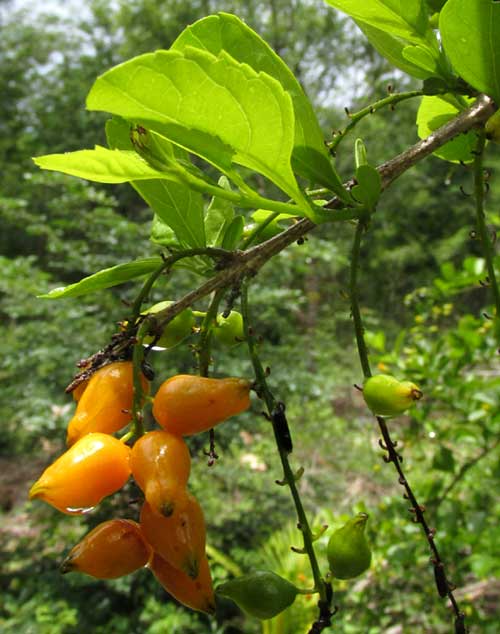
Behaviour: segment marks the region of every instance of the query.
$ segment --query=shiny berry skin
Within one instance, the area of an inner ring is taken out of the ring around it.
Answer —
[[[154,398],[153,405],[153,414],[157,421],[165,430],[177,435],[189,435],[208,430],[222,421],[247,409],[250,404],[249,392],[251,383],[247,380],[238,378],[208,378],[195,375],[177,375],[165,381],[160,387]]]
[[[70,552],[61,565],[60,569],[63,574],[74,571],[80,572],[101,579],[111,579],[121,577],[131,573],[145,566],[152,556],[152,550],[145,540],[141,532],[139,524],[131,520],[123,519],[113,519],[100,524],[87,534]]]

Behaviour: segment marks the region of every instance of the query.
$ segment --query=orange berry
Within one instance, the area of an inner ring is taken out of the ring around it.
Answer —
[[[179,494],[175,501],[177,507],[175,512],[169,517],[160,516],[154,513],[148,503],[144,503],[141,511],[140,522],[142,533],[154,550],[166,560],[173,567],[184,572],[192,578],[197,578],[199,571],[199,563],[205,555],[206,536],[204,516],[201,508],[195,497],[183,490],[179,489]]]
[[[238,378],[209,378],[192,375],[177,375],[165,381],[160,387],[153,401],[153,415],[161,426],[166,430],[174,434],[189,435],[208,430],[226,419],[247,409],[250,404],[249,392],[251,383],[247,380]]]
[[[158,554],[155,554],[149,566],[156,578],[166,591],[181,603],[189,608],[211,614],[215,614],[215,603],[211,575],[207,558],[203,556],[199,563],[199,574],[197,578],[193,579],[181,571],[174,568]]]
[[[70,447],[77,440],[89,432],[114,433],[130,423],[132,418],[131,411],[133,403],[133,364],[128,361],[120,361],[106,365],[95,372],[91,377],[78,402],[76,411],[68,426],[67,435],[67,443]],[[145,392],[149,392],[149,382],[142,376],[142,387]]]
[[[119,490],[126,482],[130,474],[129,458],[130,448],[112,436],[100,433],[92,433],[84,436],[47,468],[31,488],[29,494],[30,499],[39,498],[63,512],[71,514],[83,512],[95,506],[105,497]]]
[[[133,476],[137,483],[144,493],[147,501],[152,511],[168,517],[174,512],[175,502],[179,489],[185,489],[190,473],[190,456],[188,447],[182,438],[161,430],[148,432],[136,441],[131,452],[130,464]]]
[[[105,579],[117,578],[128,574],[146,565],[152,556],[152,550],[142,535],[139,524],[131,520],[121,519],[113,519],[100,524],[87,534],[70,552],[61,565],[60,569],[63,574],[74,571],[82,572],[96,578]]]

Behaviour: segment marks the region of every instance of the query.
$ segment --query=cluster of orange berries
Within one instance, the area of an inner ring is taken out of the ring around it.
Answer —
[[[30,490],[30,499],[40,498],[66,514],[82,513],[94,507],[105,497],[121,489],[131,474],[145,496],[139,522],[128,519],[112,519],[99,525],[89,533],[70,552],[61,566],[62,573],[76,570],[98,578],[118,578],[147,565],[162,586],[181,603],[196,610],[213,613],[215,609],[211,576],[205,551],[206,536],[204,515],[198,501],[187,489],[191,465],[190,452],[182,437],[205,431],[249,407],[250,381],[236,378],[209,378],[192,375],[178,375],[170,378],[161,385],[153,400],[153,414],[162,429],[146,432],[131,447],[111,435],[130,423],[133,403],[133,369],[131,361],[118,361],[99,369],[75,395],[78,405],[67,431],[68,450],[47,468]],[[149,382],[141,376],[143,392],[149,393]]]

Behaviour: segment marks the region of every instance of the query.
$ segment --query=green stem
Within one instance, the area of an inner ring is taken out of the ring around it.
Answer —
[[[220,302],[225,292],[225,288],[215,292],[202,322],[199,335],[199,343],[197,348],[197,352],[199,371],[200,376],[208,376],[211,356],[211,344],[213,328]]]
[[[321,601],[327,602],[327,592],[326,583],[322,577],[313,544],[313,537],[296,483],[296,479],[289,462],[287,453],[282,447],[277,429],[273,423],[273,430],[283,470],[284,478],[290,489],[295,507],[300,528],[303,538],[303,548],[309,559],[315,585],[315,591],[319,593]],[[253,367],[259,395],[264,401],[271,420],[277,405],[277,402],[268,386],[264,369],[257,353],[255,339],[251,332],[249,325],[248,290],[248,284],[244,281],[241,292],[241,307],[244,325],[244,330],[250,357]]]
[[[447,579],[443,562],[441,558],[434,539],[434,531],[429,527],[425,515],[425,507],[419,504],[402,467],[402,457],[396,448],[397,444],[392,439],[385,418],[376,415],[377,422],[383,439],[381,446],[387,453],[384,457],[385,462],[392,462],[398,474],[398,480],[405,491],[405,498],[409,500],[414,521],[420,524],[432,555],[432,564],[442,577],[442,582],[446,589],[446,593],[451,603],[456,619],[462,618],[458,604],[453,593],[454,586]],[[351,306],[353,317],[359,357],[365,378],[370,378],[371,370],[364,335],[364,331],[359,304],[357,281],[358,275],[361,238],[366,225],[367,219],[359,221],[356,229],[352,251],[350,282]],[[441,597],[441,590],[438,591]]]
[[[278,212],[273,212],[261,223],[257,224],[255,228],[251,232],[241,246],[241,249],[244,250],[249,247],[254,240],[258,237],[268,225],[280,215]]]
[[[334,152],[338,146],[349,132],[365,117],[374,113],[384,107],[390,105],[394,105],[405,100],[423,95],[423,90],[414,90],[416,91],[411,91],[392,94],[364,108],[356,113],[349,115],[350,121],[346,127],[336,133],[337,135],[331,142],[327,144],[331,152]]]
[[[474,188],[476,212],[476,221],[477,229],[482,245],[483,253],[486,263],[489,281],[495,306],[497,325],[496,332],[499,333],[498,322],[500,318],[500,293],[494,267],[494,252],[486,224],[484,209],[484,186],[483,159],[485,143],[485,135],[483,130],[478,135],[478,139],[475,151],[474,168]]]
[[[361,316],[358,292],[358,277],[361,241],[363,232],[366,228],[366,222],[359,220],[357,224],[353,244],[351,255],[350,282],[350,293],[351,309],[358,351],[362,370],[365,378],[369,378],[371,374],[367,348],[364,336],[364,329]]]
[[[142,385],[142,363],[144,359],[144,354],[143,339],[147,334],[149,326],[146,321],[139,326],[136,337],[136,343],[134,344],[132,360],[133,364],[133,393],[132,416],[132,420],[130,432],[131,437],[141,437],[144,433],[144,429],[142,413],[142,408],[145,400],[145,396]]]

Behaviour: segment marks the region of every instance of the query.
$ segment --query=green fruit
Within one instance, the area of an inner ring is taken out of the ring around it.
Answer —
[[[161,348],[172,348],[192,333],[192,329],[196,323],[193,312],[189,307],[177,315],[168,323],[159,339],[155,345]],[[153,314],[157,313],[165,309],[173,303],[172,301],[162,301],[141,312],[142,315]],[[153,334],[147,336],[142,340],[146,344],[151,343],[154,338]]]
[[[487,121],[485,125],[485,133],[487,139],[496,143],[500,143],[500,110],[497,110]]]
[[[222,584],[215,590],[219,595],[230,598],[245,612],[249,615],[263,620],[272,618],[290,606],[295,600],[298,590],[292,583],[270,571],[255,571]]]
[[[367,513],[359,513],[357,516],[349,520],[344,526],[333,533],[330,538],[327,549],[327,556],[332,574],[339,579],[350,579],[358,576],[369,568],[371,561],[371,551],[364,534],[365,527],[368,517]]]
[[[392,376],[383,374],[374,376],[365,381],[363,392],[364,399],[369,408],[375,415],[392,417],[402,413],[408,409],[415,401],[420,399],[423,395],[421,391],[417,385],[409,381],[400,381]]]
[[[243,317],[238,311],[231,311],[226,319],[222,314],[217,315],[216,321],[216,325],[213,332],[216,338],[223,344],[229,346],[233,346],[240,342],[244,339],[244,334]]]

